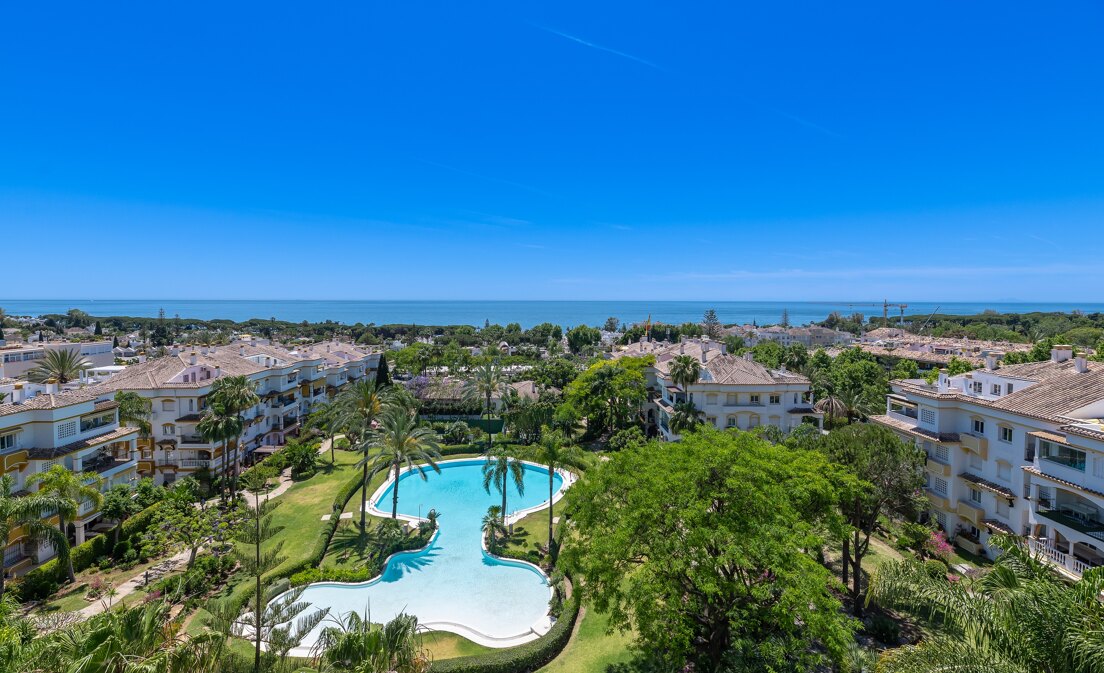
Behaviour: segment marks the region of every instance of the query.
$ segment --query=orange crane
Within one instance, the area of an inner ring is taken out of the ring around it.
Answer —
[[[908,305],[903,303],[889,303],[888,300],[884,300],[881,304],[874,303],[868,304],[849,304],[849,307],[853,308],[857,306],[867,306],[874,307],[881,306],[883,310],[883,320],[886,326],[888,326],[888,311],[891,306],[900,310],[900,325],[903,329],[903,320],[904,312]]]

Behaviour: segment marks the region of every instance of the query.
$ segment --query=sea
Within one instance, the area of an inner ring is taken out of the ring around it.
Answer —
[[[582,324],[601,326],[610,316],[630,325],[647,319],[672,324],[701,321],[706,310],[714,309],[723,324],[778,324],[784,311],[793,326],[822,320],[835,310],[847,316],[857,311],[869,317],[882,315],[881,300],[821,302],[793,301],[550,301],[418,300],[162,300],[0,299],[0,306],[9,316],[63,314],[74,307],[95,316],[157,317],[162,309],[166,316],[204,320],[217,319],[243,321],[255,318],[300,322],[333,321],[348,324],[474,325],[519,323],[523,329],[546,322],[568,327]],[[906,302],[905,316],[924,316],[934,313],[968,315],[990,310],[1001,312],[1104,312],[1104,303],[990,302],[917,302]],[[891,304],[888,315],[899,316],[901,310]]]

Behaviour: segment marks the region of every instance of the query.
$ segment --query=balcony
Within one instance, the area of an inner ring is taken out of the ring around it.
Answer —
[[[180,445],[206,445],[210,443],[200,434],[183,434],[179,436]]]
[[[983,507],[979,504],[968,500],[959,500],[957,509],[957,513],[963,518],[971,522],[975,527],[980,528],[984,527],[985,511]]]
[[[180,461],[179,467],[183,469],[190,469],[194,470],[203,469],[208,469],[210,466],[210,460],[189,459],[185,459]]]
[[[978,454],[984,460],[988,460],[988,440],[984,437],[970,433],[959,433],[959,440],[963,448]]]
[[[28,451],[25,449],[21,449],[3,456],[3,473],[5,473],[21,469],[27,465],[28,461]]]
[[[940,462],[928,456],[926,463],[926,467],[929,473],[936,475],[940,475],[944,477],[949,477],[951,473],[951,466],[948,464]]]
[[[1104,541],[1104,523],[1066,514],[1058,510],[1045,508],[1041,506],[1036,511],[1037,515],[1057,524],[1082,534]]]
[[[946,494],[941,494],[929,488],[925,490],[927,496],[932,505],[939,509],[951,512],[955,510],[954,509]]]
[[[960,534],[955,537],[955,545],[972,554],[979,556],[985,556],[985,547],[978,541],[965,534]]]

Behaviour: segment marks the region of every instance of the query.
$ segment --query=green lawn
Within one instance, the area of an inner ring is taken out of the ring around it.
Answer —
[[[587,609],[581,620],[573,637],[563,651],[550,663],[539,671],[543,673],[601,673],[610,665],[629,661],[632,657],[629,648],[633,638],[631,633],[621,633],[617,631],[607,634],[609,622],[606,616],[591,609]]]
[[[419,641],[428,652],[432,660],[440,660],[488,653],[494,651],[494,649],[477,644],[461,636],[447,632],[439,631],[432,631],[419,635]]]

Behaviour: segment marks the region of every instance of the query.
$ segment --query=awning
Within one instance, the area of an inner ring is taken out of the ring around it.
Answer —
[[[1050,432],[1044,431],[1034,431],[1027,433],[1030,436],[1045,440],[1062,444],[1067,444],[1068,442],[1065,436]]]

